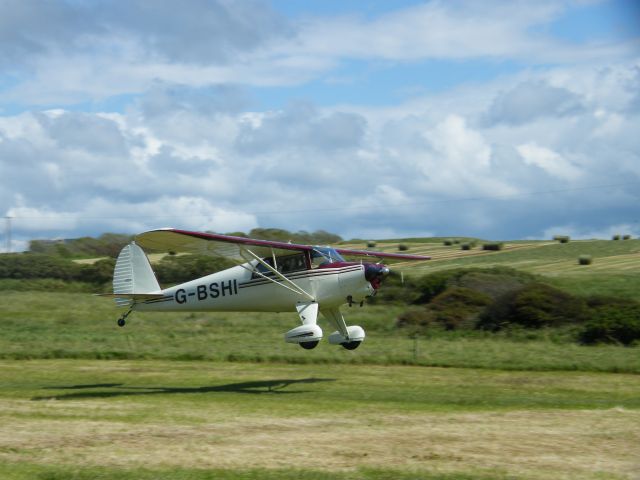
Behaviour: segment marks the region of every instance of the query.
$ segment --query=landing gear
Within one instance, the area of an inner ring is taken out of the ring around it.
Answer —
[[[117,325],[120,327],[124,327],[126,324],[126,318],[132,313],[132,309],[129,309],[126,313],[121,316],[117,321]]]
[[[315,348],[319,343],[319,341],[315,340],[317,341],[301,342],[299,344],[303,349],[310,350]]]
[[[341,343],[342,347],[348,350],[354,350],[363,342],[359,341],[351,341],[347,342]]]

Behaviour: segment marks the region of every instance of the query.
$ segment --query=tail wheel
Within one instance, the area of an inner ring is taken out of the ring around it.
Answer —
[[[349,342],[345,342],[340,345],[344,346],[342,347],[348,350],[355,350],[361,343],[361,341],[351,341]]]
[[[299,343],[300,346],[305,349],[308,350],[314,349],[319,343],[319,341],[310,341],[308,342],[303,342]]]
[[[117,325],[120,327],[124,327],[126,323],[125,319],[123,318],[121,318],[117,320]]]

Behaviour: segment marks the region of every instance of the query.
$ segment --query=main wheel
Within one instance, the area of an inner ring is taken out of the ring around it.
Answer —
[[[341,344],[345,349],[350,350],[355,350],[361,343],[361,341],[352,341],[348,342],[345,342]]]
[[[124,327],[126,323],[125,319],[123,318],[119,318],[117,322],[117,325],[120,327]]]
[[[313,349],[319,344],[319,341],[315,340],[317,341],[302,342],[298,344],[303,348],[308,350]]]

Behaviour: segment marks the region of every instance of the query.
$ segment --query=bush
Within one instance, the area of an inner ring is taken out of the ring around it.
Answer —
[[[617,303],[613,303],[597,306],[593,309],[590,319],[585,325],[579,336],[580,341],[585,344],[608,343],[621,343],[625,345],[631,345],[640,340],[640,303],[629,301],[623,303],[618,301]]]
[[[116,261],[112,258],[106,258],[89,265],[83,265],[79,275],[78,280],[88,282],[100,284],[107,283],[112,281]]]
[[[567,243],[570,241],[570,237],[569,236],[557,235],[553,237],[553,240],[558,241],[561,243]]]
[[[487,243],[483,244],[482,249],[484,250],[493,251],[497,251],[502,250],[502,249],[504,245],[502,242],[494,242],[492,243]]]
[[[375,241],[368,241],[367,244],[367,248],[375,248],[377,244],[376,243]]]
[[[465,243],[461,244],[461,250],[471,250],[472,247],[470,243]]]
[[[106,283],[111,281],[115,262],[112,258],[104,259],[88,265],[81,265],[70,260],[56,256],[26,253],[27,254],[13,254],[0,256],[0,279],[23,279],[27,280],[42,279],[54,279],[66,281],[86,282],[98,284]]]
[[[631,235],[627,234],[623,235],[622,239],[624,240],[628,240],[631,239]]]
[[[622,237],[618,234],[616,234],[612,236],[612,240],[617,241],[615,240],[620,240],[621,238]]]
[[[33,253],[39,253],[49,255],[55,255],[67,258],[72,257],[96,257],[109,256],[115,258],[123,247],[132,240],[132,236],[122,234],[106,233],[97,238],[86,237],[64,240],[31,240],[29,250]]]
[[[532,283],[515,292],[504,295],[488,308],[478,322],[478,327],[487,330],[497,331],[513,323],[528,328],[538,328],[573,323],[580,323],[589,319],[589,310],[584,300],[544,284]]]
[[[398,250],[401,251],[405,251],[409,250],[409,247],[405,244],[399,244],[398,246]]]
[[[417,327],[427,327],[432,321],[432,315],[423,307],[413,307],[402,313],[396,320],[396,325],[398,328]]]
[[[443,241],[443,245],[448,246],[452,246],[453,244],[453,240],[451,239],[447,239]]]
[[[591,265],[593,261],[591,255],[580,255],[578,259],[579,266],[580,265]]]
[[[489,296],[494,299],[497,299],[508,293],[511,293],[521,289],[524,285],[535,282],[536,277],[528,273],[519,271],[506,267],[492,267],[494,268],[461,270],[454,273],[447,283],[450,286],[456,286],[468,288],[482,293]]]
[[[464,287],[451,287],[434,298],[432,302],[423,308],[412,308],[399,316],[395,326],[402,327],[412,326],[417,327],[425,327],[436,324],[448,330],[463,328],[472,328],[475,324],[479,314],[491,302],[491,298],[479,292]]]
[[[411,277],[405,277],[403,282],[400,274],[393,270],[384,280],[382,288],[378,290],[376,296],[368,298],[368,303],[373,304],[399,304],[406,305],[414,303],[419,296],[419,290],[416,286],[416,280]]]
[[[26,279],[47,278],[66,280],[76,280],[80,274],[82,267],[74,262],[55,256],[25,253],[27,254],[10,254],[0,256],[0,278]]]
[[[433,320],[448,330],[463,328],[470,328],[474,327],[479,315],[492,301],[490,297],[480,292],[462,287],[451,287],[433,299],[433,301],[427,306],[427,310],[432,312]]]
[[[414,288],[415,294],[412,303],[417,304],[425,304],[429,302],[438,295],[446,290],[448,285],[449,280],[452,276],[451,272],[435,272],[435,273],[423,276],[415,281]]]
[[[459,269],[442,271],[422,276],[416,279],[411,277],[405,278],[404,288],[405,292],[404,297],[408,303],[419,304],[425,304],[430,302],[449,287],[465,287],[482,293],[496,299],[508,292],[512,292],[521,288],[526,284],[534,282],[536,277],[528,273],[505,267],[493,267],[489,268]],[[385,281],[384,286],[374,298],[386,297],[386,291],[389,286],[393,287],[400,284],[400,276],[392,271]]]

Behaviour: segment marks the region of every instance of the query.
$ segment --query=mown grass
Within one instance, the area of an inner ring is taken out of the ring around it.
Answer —
[[[159,360],[108,361],[65,359],[66,360],[2,361],[0,398],[44,402],[44,410],[32,403],[28,409],[46,416],[47,410],[55,416],[90,420],[126,418],[128,422],[146,421],[157,416],[152,404],[163,402],[174,404],[177,411],[166,415],[185,414],[185,421],[198,423],[204,420],[195,412],[189,415],[187,405],[211,408],[210,401],[216,399],[216,415],[222,418],[232,410],[236,415],[269,414],[274,418],[315,414],[349,413],[365,404],[370,413],[389,414],[395,412],[469,412],[486,410],[585,409],[640,408],[640,384],[634,374],[608,374],[588,372],[530,372],[406,366],[352,365],[346,368],[329,365],[306,365],[187,362]],[[82,402],[107,399],[124,406],[133,400],[140,407],[134,411],[110,409],[97,413]],[[298,400],[283,403],[281,396],[294,395]],[[3,411],[0,416],[13,416],[16,412]],[[68,408],[51,400],[69,402]]]
[[[409,271],[436,270],[444,268],[496,265],[505,265],[526,270],[537,268],[542,272],[548,272],[563,273],[565,265],[561,262],[570,262],[579,270],[585,271],[587,269],[580,269],[577,263],[578,256],[582,254],[591,255],[594,259],[594,267],[598,265],[598,260],[604,259],[606,264],[616,257],[622,257],[622,264],[611,265],[611,269],[617,271],[626,266],[632,268],[640,259],[640,238],[639,240],[617,241],[592,240],[576,241],[565,244],[549,242],[507,243],[505,251],[478,254],[480,250],[463,251],[455,246],[450,247],[440,246],[436,248],[425,245],[415,245],[416,253],[426,253],[426,249],[431,249],[434,258],[430,261],[406,265],[405,269]]]
[[[414,473],[397,470],[373,469],[362,468],[354,472],[327,472],[311,469],[241,469],[237,470],[211,469],[198,469],[188,468],[155,470],[142,467],[131,469],[101,467],[85,468],[53,466],[45,466],[29,464],[13,464],[0,462],[0,470],[6,480],[170,480],[245,480],[250,479],[273,480],[498,480],[515,478],[498,471],[478,473],[446,473],[424,472]]]
[[[369,366],[303,365],[151,361],[45,360],[32,361],[0,361],[0,474],[2,479],[169,478],[199,479],[218,478],[254,478],[351,479],[624,478],[638,451],[639,432],[633,427],[640,417],[640,386],[635,375],[574,372],[527,372],[399,366]]]
[[[359,350],[351,351],[323,342],[314,350],[308,351],[283,341],[283,333],[299,323],[296,314],[240,313],[134,313],[125,328],[116,327],[115,321],[121,312],[110,300],[79,293],[5,292],[0,297],[2,332],[0,339],[0,358],[11,359],[61,358],[112,359],[156,359],[309,363],[377,364],[408,364],[428,366],[491,368],[514,370],[571,370],[639,373],[640,369],[639,349],[614,346],[585,347],[575,344],[571,333],[558,330],[512,330],[499,334],[484,332],[434,332],[428,337],[410,338],[409,332],[395,328],[395,318],[406,306],[372,306],[344,308],[348,323],[361,325],[367,332],[367,338]],[[331,328],[321,319],[326,336]]]

